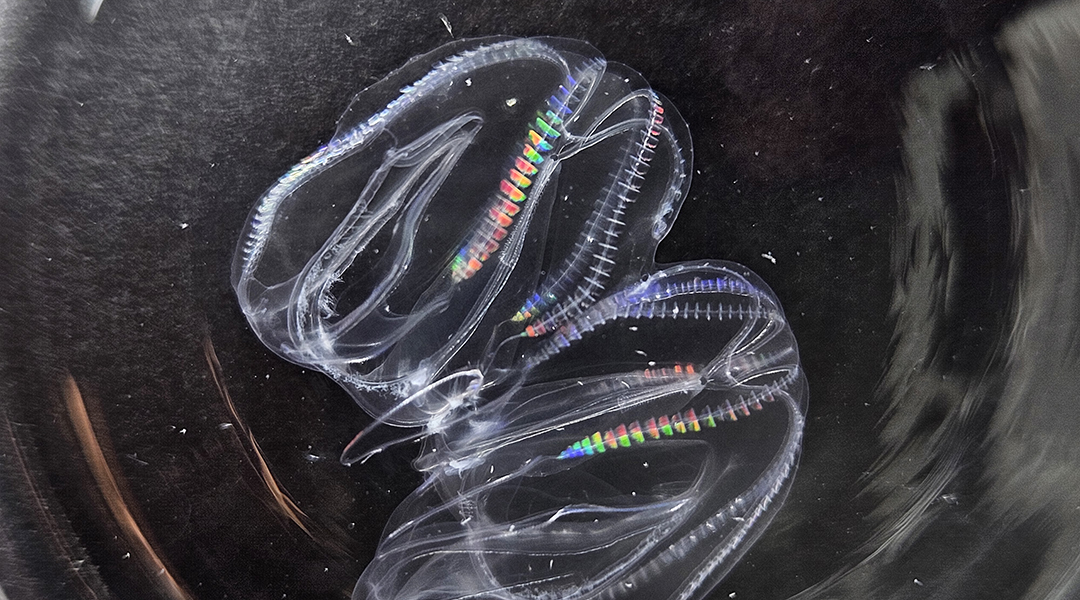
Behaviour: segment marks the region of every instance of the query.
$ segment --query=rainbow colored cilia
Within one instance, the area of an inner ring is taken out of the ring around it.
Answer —
[[[455,282],[471,278],[489,257],[497,251],[500,242],[506,237],[515,217],[521,209],[520,204],[527,199],[526,189],[533,183],[530,177],[537,173],[538,167],[544,160],[542,155],[552,150],[561,134],[558,129],[572,110],[568,107],[572,102],[570,89],[561,85],[556,95],[549,96],[546,112],[537,112],[534,124],[529,128],[520,155],[514,157],[506,179],[502,179],[483,223],[456,255],[450,266]],[[577,84],[572,76],[568,76],[567,84],[573,87]]]

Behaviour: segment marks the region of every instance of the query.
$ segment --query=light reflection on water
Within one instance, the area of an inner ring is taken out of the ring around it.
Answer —
[[[797,598],[1017,597],[1064,598],[1080,594],[1080,447],[1075,434],[1080,417],[1080,354],[1077,342],[1080,311],[1080,2],[1041,6],[1003,29],[994,48],[973,48],[913,77],[903,107],[905,172],[898,177],[898,221],[894,230],[892,315],[895,321],[890,360],[878,392],[889,407],[880,429],[884,452],[861,488],[875,499],[875,534],[832,575]]]

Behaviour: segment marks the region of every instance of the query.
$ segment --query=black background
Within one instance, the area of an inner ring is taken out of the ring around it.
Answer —
[[[901,94],[911,74],[948,62],[951,51],[992,51],[991,36],[1019,2],[886,2],[556,2],[534,3],[375,2],[161,3],[106,1],[97,12],[77,3],[15,2],[2,16],[0,54],[0,402],[0,583],[10,598],[151,598],[163,593],[109,510],[82,455],[65,404],[74,380],[136,522],[173,576],[195,598],[347,598],[391,511],[418,483],[409,447],[347,469],[336,461],[344,444],[369,420],[334,383],[274,357],[250,332],[229,286],[229,267],[237,238],[254,200],[288,167],[327,140],[351,97],[409,59],[459,37],[549,35],[587,40],[609,59],[631,65],[680,110],[695,139],[695,180],[675,227],[660,248],[660,262],[714,257],[744,263],[767,281],[781,299],[797,336],[811,392],[803,459],[791,496],[770,529],[711,597],[788,598],[843,568],[873,534],[875,498],[864,483],[882,449],[877,439],[888,404],[877,391],[892,336],[890,255],[901,154]],[[271,493],[260,459],[302,514],[293,521]],[[212,348],[237,415],[230,413],[207,360]],[[1007,559],[1011,570],[1000,579],[1022,586],[1030,565]]]

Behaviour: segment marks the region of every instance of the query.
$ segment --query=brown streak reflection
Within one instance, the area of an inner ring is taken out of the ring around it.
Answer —
[[[128,508],[122,496],[117,481],[94,432],[82,395],[73,377],[69,374],[64,380],[63,393],[67,410],[87,464],[114,519],[133,548],[132,554],[137,557],[150,572],[156,574],[164,594],[172,599],[187,599],[191,598],[157,555]]]
[[[254,457],[254,463],[249,456],[248,461],[258,473],[273,499],[276,508],[310,537],[318,541],[304,522],[309,518],[291,499],[276,480],[263,456],[258,442],[242,421],[227,389],[224,384],[221,366],[209,336],[204,338],[204,353],[210,369],[211,376],[231,416],[234,426],[234,432],[241,444],[246,445],[250,455]],[[244,444],[244,440],[236,430],[242,431],[248,443]]]

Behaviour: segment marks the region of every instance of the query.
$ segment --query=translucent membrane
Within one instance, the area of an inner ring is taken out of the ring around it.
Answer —
[[[446,600],[453,598],[689,598],[702,596],[727,572],[776,512],[794,472],[804,423],[806,388],[794,339],[775,296],[759,278],[740,265],[713,260],[657,267],[654,248],[670,229],[690,182],[690,136],[679,114],[634,71],[605,61],[590,45],[561,39],[483,39],[455,43],[415,60],[355,98],[331,141],[288,171],[257,203],[237,250],[232,279],[244,312],[258,337],[280,356],[331,375],[380,425],[413,426],[424,447],[416,466],[427,479],[396,511],[377,552],[356,586],[353,598]],[[353,463],[381,450],[362,433],[346,449],[342,462]]]

